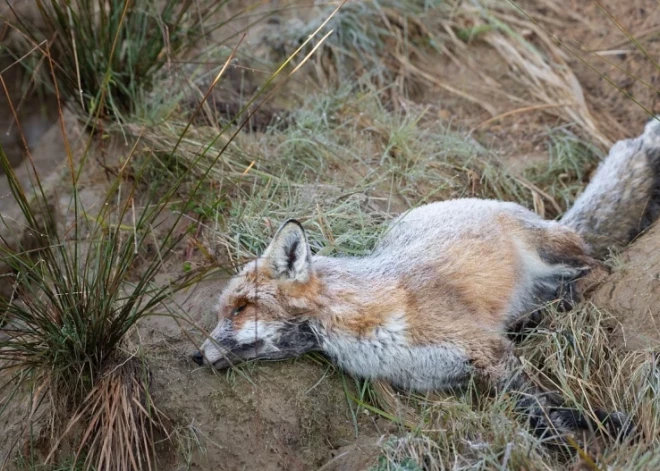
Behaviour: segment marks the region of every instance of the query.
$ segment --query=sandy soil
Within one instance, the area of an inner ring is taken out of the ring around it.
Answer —
[[[651,348],[658,345],[660,338],[660,225],[656,224],[627,250],[616,258],[616,268],[594,294],[593,301],[596,305],[614,314],[620,323],[618,331],[626,348],[632,350]]]

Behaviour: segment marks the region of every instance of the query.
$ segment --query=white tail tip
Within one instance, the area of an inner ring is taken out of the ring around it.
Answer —
[[[660,115],[657,115],[648,122],[645,127],[643,136],[646,147],[660,147]]]

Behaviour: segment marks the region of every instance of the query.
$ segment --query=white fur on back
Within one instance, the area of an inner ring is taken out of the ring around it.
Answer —
[[[559,265],[549,265],[542,260],[535,248],[529,247],[517,238],[515,233],[502,234],[497,219],[499,215],[505,213],[531,228],[545,228],[558,223],[544,220],[529,210],[515,203],[480,199],[462,199],[433,203],[411,210],[393,221],[369,263],[382,265],[392,264],[402,271],[408,270],[414,273],[415,267],[443,256],[445,252],[451,248],[460,248],[468,238],[479,238],[485,241],[492,240],[498,242],[505,238],[511,239],[516,246],[518,257],[510,261],[519,268],[518,282],[511,300],[507,318],[512,319],[526,313],[533,308],[532,293],[536,282],[540,279],[551,279],[553,275],[575,273],[575,271]]]

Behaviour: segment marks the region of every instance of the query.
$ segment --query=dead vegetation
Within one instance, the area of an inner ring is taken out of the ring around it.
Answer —
[[[563,24],[574,24],[577,13],[555,7],[553,2],[538,1],[522,6],[515,2],[482,1],[478,2],[356,2],[348,2],[327,27],[340,31],[324,44],[314,59],[316,75],[326,84],[333,84],[365,74],[380,88],[387,86],[399,96],[404,95],[415,97],[420,88],[433,87],[479,106],[489,117],[475,125],[473,131],[497,122],[531,114],[548,115],[575,126],[583,137],[605,149],[625,132],[608,109],[600,106],[594,115],[596,97],[585,93],[572,65],[578,62],[594,68],[595,74],[608,81],[607,76],[591,63],[591,58],[560,39],[556,26]],[[311,21],[305,22],[296,17],[290,19],[285,28],[286,34],[272,39],[275,51],[289,51],[313,30],[314,18],[324,18],[331,6],[310,14]],[[457,67],[466,75],[462,83],[449,83],[442,78],[442,71],[434,67],[438,56],[443,57],[443,63]],[[505,73],[484,66],[484,47],[495,53],[499,62],[507,69]],[[657,88],[640,79],[651,90]],[[360,28],[362,22],[370,26],[366,29]],[[550,10],[554,16],[543,14]]]
[[[565,393],[574,406],[588,413],[600,407],[625,409],[630,412],[642,436],[641,442],[617,445],[587,437],[582,456],[573,463],[561,461],[540,444],[511,412],[513,404],[505,395],[487,399],[473,389],[454,395],[400,396],[381,403],[386,410],[405,422],[408,435],[390,438],[383,443],[383,454],[377,469],[395,469],[410,461],[425,469],[489,469],[493,468],[539,470],[561,469],[567,465],[572,469],[652,469],[658,465],[658,457],[652,452],[657,435],[659,405],[656,394],[659,378],[653,352],[623,352],[613,330],[618,323],[610,316],[587,302],[569,317],[552,311],[539,326],[529,333],[518,349],[525,362],[525,368],[543,387]],[[406,414],[397,413],[404,405]]]
[[[58,449],[62,442],[70,438],[70,434],[73,430],[81,434],[80,444],[77,450],[72,450],[75,457],[71,467],[122,470],[153,469],[154,437],[167,434],[168,429],[163,422],[165,418],[153,403],[150,394],[151,372],[140,363],[140,359],[130,357],[114,363],[109,371],[104,372],[71,418],[62,417],[66,426],[59,431],[59,435],[45,459],[46,464],[61,454]]]

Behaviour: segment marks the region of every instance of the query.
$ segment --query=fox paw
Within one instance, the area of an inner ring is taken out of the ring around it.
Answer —
[[[606,412],[598,409],[595,414],[610,436],[618,440],[630,439],[634,439],[638,438],[639,432],[636,428],[631,419],[627,414],[620,412]]]

